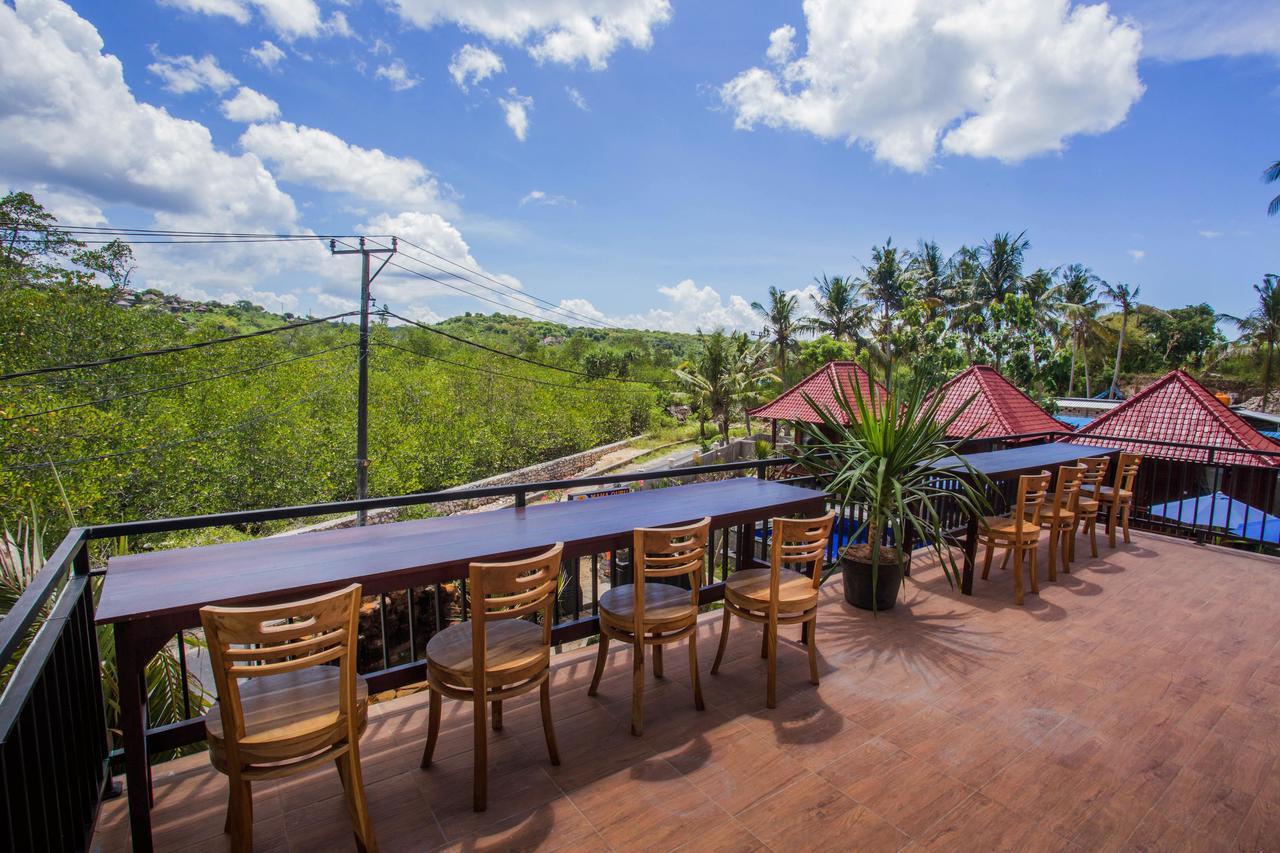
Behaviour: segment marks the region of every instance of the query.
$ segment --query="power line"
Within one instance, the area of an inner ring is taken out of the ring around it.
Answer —
[[[120,355],[94,361],[63,365],[50,366],[0,375],[0,381],[21,377],[95,367],[121,362],[143,357],[162,355],[185,351],[267,335],[327,322],[353,315],[359,312],[351,311],[322,318],[302,321],[281,326],[215,339],[160,349]]]
[[[353,344],[347,343],[314,352],[266,363],[255,365],[240,369],[175,383],[140,390],[40,411],[19,414],[0,418],[0,422],[9,422],[57,413],[151,394],[258,371],[302,360],[313,358],[353,346]]]
[[[15,228],[19,231],[29,231],[39,233],[52,233],[56,232],[98,234],[108,235],[113,234],[149,236],[199,237],[222,238],[254,238],[288,240],[307,240],[348,238],[353,239],[363,235],[347,234],[296,234],[261,232],[233,232],[135,228],[104,226],[34,225],[8,220],[0,221],[0,228]],[[394,235],[375,235],[389,237]]]
[[[454,361],[438,356],[421,353],[408,348],[387,342],[375,341],[375,346],[393,349],[421,358],[439,362],[454,367],[498,377],[547,386],[582,392],[595,392],[600,389],[590,386],[552,382],[498,371]]]
[[[486,351],[497,355],[526,363],[538,367],[592,379],[598,379],[622,383],[658,386],[668,383],[659,383],[642,380],[635,380],[616,377],[598,377],[586,372],[545,363],[516,354],[510,353],[454,335],[437,328],[404,317],[391,311],[384,306],[381,312],[384,316],[388,316],[462,344]]]
[[[203,441],[257,423],[279,416],[316,397],[329,389],[322,387],[285,406],[272,411],[258,414],[221,428],[186,438],[143,447],[79,458],[4,466],[0,471],[9,472],[38,469],[48,466],[63,467],[142,453],[152,452]]]

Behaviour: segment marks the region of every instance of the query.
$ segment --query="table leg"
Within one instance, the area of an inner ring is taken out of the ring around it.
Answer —
[[[121,720],[132,842],[132,850],[144,853],[152,850],[150,769],[146,742],[145,693],[145,660],[140,660],[140,638],[135,638],[136,627],[127,621],[115,624],[115,636]]]
[[[965,540],[963,546],[963,569],[961,585],[961,592],[966,595],[973,595],[973,582],[978,536],[979,517],[975,514],[970,514],[967,524]]]

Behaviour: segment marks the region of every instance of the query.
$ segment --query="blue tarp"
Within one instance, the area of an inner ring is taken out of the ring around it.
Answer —
[[[1280,544],[1280,517],[1268,514],[1257,508],[1218,492],[1208,495],[1152,506],[1149,511],[1151,516],[1164,518],[1190,526],[1216,528],[1246,539]]]
[[[1066,415],[1059,414],[1054,416],[1057,420],[1064,422],[1075,429],[1078,429],[1092,422],[1094,418],[1088,416]]]

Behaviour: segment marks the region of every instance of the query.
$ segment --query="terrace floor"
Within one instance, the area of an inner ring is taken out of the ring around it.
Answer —
[[[907,847],[971,850],[1280,850],[1280,561],[1135,532],[1132,544],[1088,560],[1086,547],[1072,572],[1015,607],[1010,576],[997,570],[968,599],[949,589],[937,565],[918,566],[897,609],[875,618],[844,605],[838,576],[826,586],[818,633],[823,682],[813,688],[796,629],[784,629],[777,710],[766,710],[758,627],[735,622],[726,663],[717,677],[708,674],[719,630],[719,613],[708,614],[698,638],[707,710],[694,711],[684,649],[669,647],[664,681],[648,681],[644,738],[629,735],[630,651],[617,649],[598,698],[587,698],[594,647],[560,655],[553,675],[553,708],[563,765],[548,765],[534,696],[508,704],[503,732],[491,734],[488,812],[471,811],[470,707],[448,701],[434,768],[418,770],[426,723],[425,693],[375,705],[362,747],[367,796],[382,850],[671,850],[892,850]],[[335,771],[327,769],[255,788],[256,849],[312,852],[354,848]],[[164,850],[222,850],[226,782],[200,754],[155,767],[155,841]],[[127,804],[121,797],[104,805],[93,850],[128,850]]]

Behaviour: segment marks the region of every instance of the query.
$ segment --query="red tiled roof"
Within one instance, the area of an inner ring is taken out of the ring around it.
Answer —
[[[828,363],[771,401],[750,411],[750,416],[765,419],[822,423],[821,418],[805,399],[805,394],[820,407],[842,423],[848,423],[837,403],[832,389],[836,381],[851,403],[856,399],[853,390],[855,381],[860,388],[865,398],[869,401],[872,380],[863,368],[851,361],[834,361]],[[885,399],[887,392],[880,383],[874,382],[878,401]]]
[[[1027,395],[991,366],[979,365],[969,368],[951,379],[934,393],[944,395],[938,413],[939,420],[945,420],[955,412],[972,396],[972,400],[948,430],[949,437],[960,438],[974,434],[974,438],[981,438],[1052,431],[1065,431],[1066,427],[1045,412]]]
[[[1280,445],[1264,436],[1219,401],[1202,385],[1182,370],[1174,370],[1110,411],[1080,429],[1071,440],[1077,443],[1106,446],[1106,436],[1190,443],[1237,451],[1254,450],[1280,452]],[[1209,451],[1126,442],[1119,445],[1124,449],[1160,458],[1193,461],[1208,461]],[[1280,465],[1280,457],[1270,457],[1244,452],[1227,453],[1215,451],[1213,460],[1225,464],[1258,465],[1272,467]],[[1091,435],[1105,436],[1097,439],[1085,437]]]

